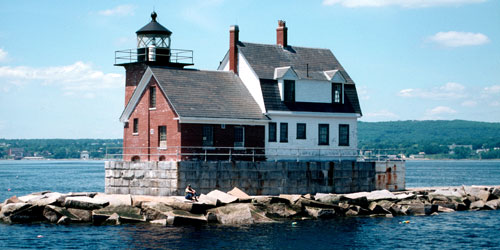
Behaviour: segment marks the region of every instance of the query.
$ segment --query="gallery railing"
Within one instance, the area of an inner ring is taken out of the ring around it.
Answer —
[[[403,160],[399,155],[387,150],[364,150],[348,149],[300,148],[274,148],[270,147],[266,148],[260,147],[176,147],[110,147],[106,148],[106,159],[111,160],[137,160],[141,161],[154,160],[169,160],[180,161],[184,160],[197,161],[295,161],[321,161],[353,159],[362,161],[375,160]]]

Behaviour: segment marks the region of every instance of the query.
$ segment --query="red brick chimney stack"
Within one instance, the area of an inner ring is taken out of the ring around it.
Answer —
[[[238,62],[238,51],[237,44],[239,40],[239,29],[237,25],[234,25],[230,27],[230,36],[229,57],[229,70],[233,71],[236,74],[238,74],[238,66],[237,68]]]
[[[277,35],[277,44],[282,46],[284,47],[288,46],[287,39],[287,31],[286,22],[282,20],[279,20],[278,22]]]

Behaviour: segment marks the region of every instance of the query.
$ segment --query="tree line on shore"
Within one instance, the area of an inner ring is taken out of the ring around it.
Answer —
[[[424,152],[426,157],[437,158],[476,159],[500,159],[500,123],[493,123],[457,120],[449,121],[402,121],[380,122],[358,122],[358,149],[363,150],[381,150],[381,154],[403,154],[407,156]],[[23,157],[36,156],[55,159],[80,159],[82,151],[88,151],[90,159],[103,159],[107,153],[121,153],[122,139],[0,139],[0,159],[13,159],[11,149],[21,150]]]

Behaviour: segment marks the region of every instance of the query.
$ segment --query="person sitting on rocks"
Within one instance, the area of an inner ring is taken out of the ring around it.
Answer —
[[[192,200],[196,202],[198,201],[197,197],[199,196],[196,192],[191,186],[191,184],[188,184],[188,185],[185,190],[185,198],[188,200]]]

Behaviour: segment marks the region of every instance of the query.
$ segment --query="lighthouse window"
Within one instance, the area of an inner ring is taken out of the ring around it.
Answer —
[[[155,86],[151,86],[150,89],[150,108],[156,108],[156,88]]]

